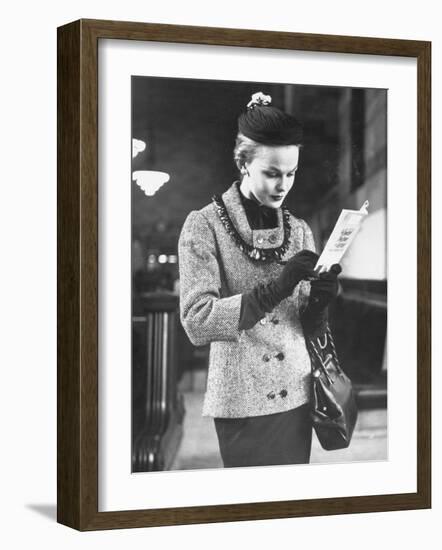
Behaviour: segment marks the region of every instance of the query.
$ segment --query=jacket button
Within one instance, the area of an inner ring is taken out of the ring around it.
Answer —
[[[260,324],[263,325],[265,325],[267,321],[266,318],[264,318],[260,320]]]
[[[284,357],[284,353],[280,352],[275,356],[278,360],[282,361],[283,360],[285,356]]]
[[[280,391],[279,394],[282,397],[280,398],[285,398],[287,395],[288,394],[287,390],[284,389]]]
[[[267,398],[270,400],[275,398],[275,393],[272,391],[267,394]]]
[[[276,235],[272,234],[271,234],[268,239],[271,244],[274,244],[276,241],[277,240]]]
[[[279,324],[279,319],[275,318],[274,317],[271,321],[272,323],[276,325]]]
[[[262,358],[264,362],[269,362],[270,360],[270,356],[268,354],[264,354]]]

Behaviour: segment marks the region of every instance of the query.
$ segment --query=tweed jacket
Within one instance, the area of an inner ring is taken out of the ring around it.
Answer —
[[[308,282],[303,281],[296,286],[292,294],[249,330],[239,330],[239,323],[242,293],[249,292],[260,282],[265,283],[277,277],[283,267],[275,261],[263,263],[253,260],[239,248],[225,227],[214,204],[210,203],[200,210],[190,212],[184,223],[179,240],[180,306],[180,320],[191,342],[196,346],[210,344],[209,368],[202,416],[232,418],[255,416],[281,412],[296,408],[309,400],[311,366],[300,321],[300,314],[307,303],[310,287]],[[244,242],[259,248],[277,248],[283,243],[284,233],[282,208],[278,209],[278,226],[272,229],[252,230],[249,225],[236,182],[222,196],[228,215]],[[286,260],[303,249],[315,250],[313,235],[306,222],[290,214],[290,243],[282,260]]]

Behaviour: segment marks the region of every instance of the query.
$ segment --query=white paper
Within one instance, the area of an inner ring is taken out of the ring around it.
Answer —
[[[319,272],[328,271],[333,264],[338,264],[341,260],[357,233],[363,221],[368,213],[367,208],[369,204],[366,200],[360,210],[353,210],[343,209],[337,221],[322,253],[319,258],[315,268]]]

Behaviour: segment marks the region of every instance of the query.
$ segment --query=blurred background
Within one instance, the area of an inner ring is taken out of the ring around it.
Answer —
[[[193,347],[179,323],[179,282],[177,244],[182,225],[188,213],[209,204],[212,194],[224,192],[238,176],[232,155],[237,129],[237,117],[245,108],[252,94],[258,91],[271,95],[273,104],[293,114],[303,123],[305,136],[295,183],[285,202],[293,214],[306,220],[313,231],[318,251],[322,251],[342,208],[359,209],[366,199],[370,202],[369,214],[342,262],[343,271],[340,277],[342,291],[330,313],[332,330],[341,364],[355,385],[360,413],[351,446],[343,451],[323,451],[314,438],[312,453],[312,463],[378,460],[387,460],[387,375],[386,352],[387,295],[386,232],[387,174],[387,91],[382,89],[340,88],[336,87],[144,77],[132,77],[132,287],[133,307],[132,378],[132,470],[141,471],[222,467],[212,419],[200,417],[207,373],[209,346]]]

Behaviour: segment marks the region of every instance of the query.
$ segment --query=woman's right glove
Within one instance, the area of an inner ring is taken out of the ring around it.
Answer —
[[[319,257],[317,254],[309,250],[302,250],[289,259],[287,263],[284,267],[279,277],[274,282],[273,292],[276,294],[280,301],[292,294],[295,287],[301,280],[317,276],[313,271]]]
[[[292,257],[283,268],[278,278],[266,284],[262,283],[258,284],[251,292],[243,294],[242,299],[239,326],[239,330],[246,330],[254,326],[265,314],[270,312],[284,299],[290,295],[297,284],[302,280],[315,275],[313,269],[318,259],[318,255],[308,250],[303,250]]]

